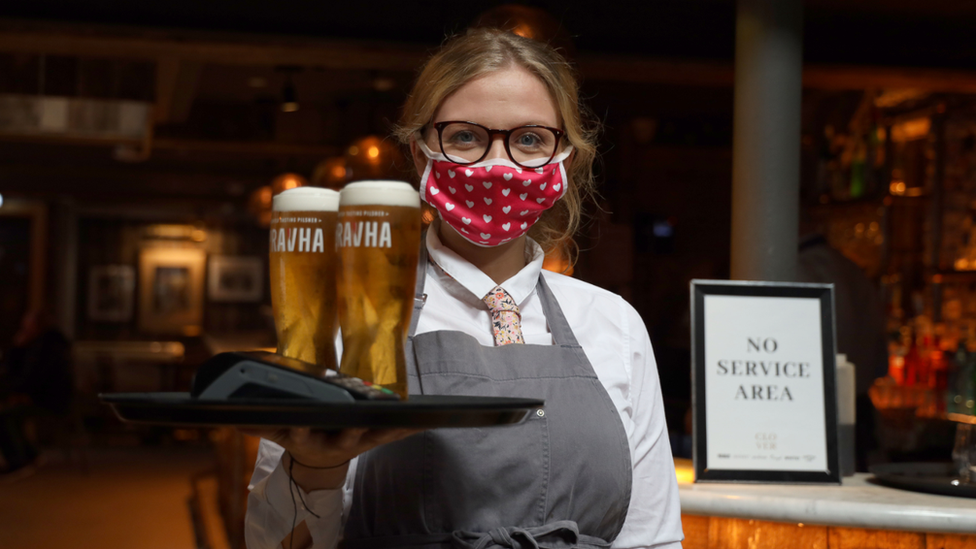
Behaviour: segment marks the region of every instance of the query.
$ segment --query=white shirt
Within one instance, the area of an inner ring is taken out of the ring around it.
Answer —
[[[527,266],[501,285],[520,307],[524,340],[529,344],[553,344],[536,286],[539,274],[543,275],[583,350],[618,411],[629,440],[633,477],[631,500],[625,522],[612,548],[678,549],[683,538],[678,490],[667,432],[657,368],[647,331],[638,313],[619,296],[579,280],[542,270],[544,255],[540,245],[527,238]],[[427,247],[433,263],[428,265],[424,292],[428,295],[417,328],[417,334],[440,330],[456,330],[470,335],[486,346],[494,346],[489,309],[481,299],[497,285],[487,275],[441,244],[435,229],[427,231]],[[246,526],[247,545],[251,549],[275,548],[290,531],[294,514],[287,475],[279,461],[284,449],[270,441],[262,440],[250,488]],[[321,519],[314,517],[298,503],[297,524],[305,520],[317,549],[335,547],[354,495],[351,490],[356,468],[353,459],[344,489],[301,492],[308,504]]]

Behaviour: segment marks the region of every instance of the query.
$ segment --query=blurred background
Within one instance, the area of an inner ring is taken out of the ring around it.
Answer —
[[[674,453],[688,457],[690,395],[688,285],[692,278],[729,278],[735,6],[732,0],[656,0],[638,3],[598,3],[571,1],[385,3],[210,1],[143,2],[34,0],[0,7],[0,332],[3,453],[9,472],[0,478],[0,524],[4,547],[242,547],[242,518],[257,441],[225,429],[189,430],[122,425],[96,397],[101,392],[186,390],[197,365],[219,351],[275,347],[267,277],[267,230],[273,193],[304,184],[338,189],[351,180],[381,177],[416,180],[399,147],[387,137],[421,62],[445,37],[474,25],[501,26],[559,47],[578,66],[587,103],[604,123],[598,171],[602,195],[577,241],[581,251],[574,266],[557,250],[546,265],[620,294],[642,314],[656,350]],[[806,0],[804,6],[800,253],[828,249],[839,268],[825,273],[814,256],[806,280],[857,279],[865,299],[852,306],[851,318],[869,318],[880,352],[845,351],[858,369],[858,392],[879,420],[860,462],[940,457],[952,444],[947,414],[973,415],[976,332],[976,95],[976,4],[963,0]]]

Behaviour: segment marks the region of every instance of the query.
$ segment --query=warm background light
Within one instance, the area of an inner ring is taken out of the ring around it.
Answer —
[[[273,194],[272,186],[268,185],[259,188],[252,192],[248,201],[248,210],[256,219],[260,227],[270,227],[271,212]]]
[[[271,186],[274,196],[286,190],[308,185],[308,182],[305,178],[298,174],[292,173],[285,173],[278,176],[272,181]]]
[[[376,179],[410,180],[410,166],[408,166],[398,144],[394,140],[373,135],[360,138],[353,142],[346,150],[345,158],[346,176],[349,181]]]
[[[571,242],[562,242],[546,254],[543,265],[543,269],[569,276],[573,276],[574,270],[570,256]]]
[[[546,11],[540,8],[513,4],[506,4],[489,9],[481,14],[473,26],[505,29],[520,36],[544,42],[559,50],[563,55],[569,58],[575,57],[576,51],[570,34],[555,18]]]
[[[325,159],[316,166],[311,179],[311,184],[315,186],[329,188],[337,190],[341,189],[348,181],[348,172],[345,158],[340,156]]]

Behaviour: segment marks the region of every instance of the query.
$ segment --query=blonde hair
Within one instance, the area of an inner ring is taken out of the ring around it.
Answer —
[[[575,245],[572,238],[580,224],[584,203],[596,195],[593,168],[599,124],[580,101],[576,74],[567,61],[555,50],[542,42],[522,37],[503,30],[490,28],[475,28],[449,40],[424,66],[404,106],[400,122],[393,132],[402,144],[407,144],[432,121],[437,109],[445,99],[468,82],[483,75],[506,68],[514,64],[527,70],[539,78],[548,90],[562,121],[566,139],[575,148],[567,173],[569,181],[563,198],[545,212],[529,233],[547,252],[566,245],[572,255]]]

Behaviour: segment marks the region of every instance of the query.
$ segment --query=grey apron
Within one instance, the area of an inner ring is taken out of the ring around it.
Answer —
[[[539,276],[537,290],[555,344],[485,347],[469,335],[455,331],[437,331],[414,336],[425,298],[423,293],[427,262],[424,244],[419,265],[415,306],[406,348],[410,393],[543,398],[547,405],[521,424],[506,427],[431,430],[375,449],[359,457],[352,506],[345,528],[343,548],[531,548],[608,547],[618,534],[625,520],[631,496],[632,470],[628,440],[620,416],[585,355],[543,277]]]

